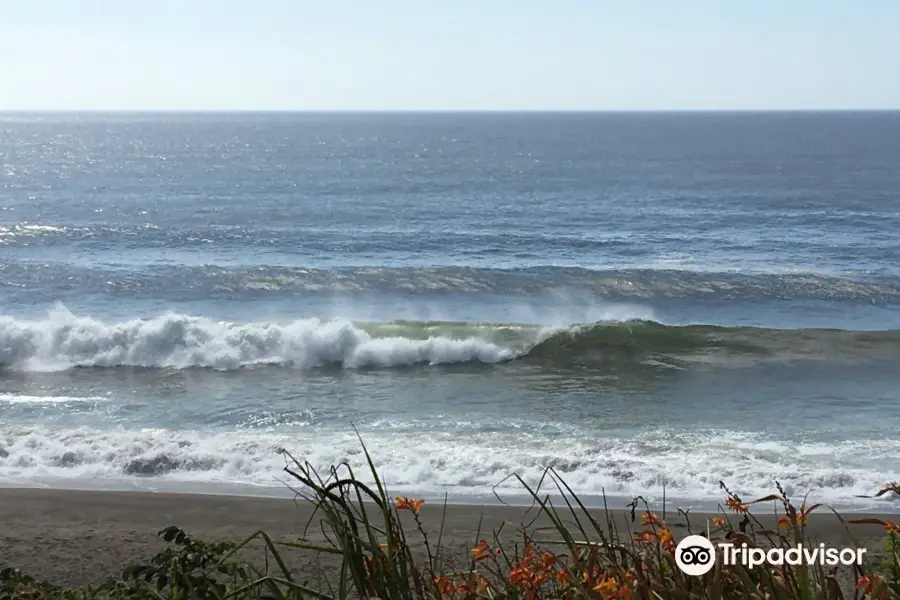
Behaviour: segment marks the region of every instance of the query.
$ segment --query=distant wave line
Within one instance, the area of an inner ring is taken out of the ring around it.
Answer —
[[[160,281],[165,279],[165,290],[205,294],[296,292],[300,293],[415,292],[472,292],[500,294],[551,294],[570,290],[610,298],[638,298],[797,299],[816,299],[836,301],[897,302],[900,298],[900,275],[861,272],[839,276],[807,272],[760,273],[700,271],[666,268],[595,269],[580,267],[536,267],[504,268],[450,267],[342,267],[329,269],[300,267],[185,265],[154,265],[91,266],[43,261],[0,262],[0,288],[34,287],[35,278],[52,283],[54,290],[82,290],[88,287],[99,291],[132,292],[160,291]]]

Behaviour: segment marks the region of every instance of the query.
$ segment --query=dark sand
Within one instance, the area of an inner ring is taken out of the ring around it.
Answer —
[[[296,541],[302,536],[311,513],[310,506],[302,501],[241,497],[151,493],[30,489],[0,489],[0,568],[17,567],[36,577],[58,585],[75,586],[97,582],[109,576],[116,576],[130,563],[146,560],[165,546],[156,536],[159,529],[175,524],[200,539],[240,541],[260,528],[277,540]],[[464,561],[476,538],[480,515],[484,516],[481,537],[491,539],[491,531],[503,527],[500,538],[511,542],[522,539],[515,531],[535,516],[525,508],[453,505],[448,507],[444,532],[445,547],[456,551]],[[847,534],[832,513],[824,510],[812,515],[807,530],[810,537],[829,546],[843,547],[848,545]],[[322,570],[333,573],[334,562],[321,564],[310,552],[293,551],[288,559],[292,567],[313,585]],[[879,556],[884,532],[879,525],[855,525],[852,530],[860,544],[875,560]],[[435,541],[443,506],[426,504],[420,515]],[[627,510],[617,510],[613,512],[620,531],[627,531],[631,521]],[[683,518],[668,514],[677,539],[686,534]],[[248,559],[261,564],[264,554],[259,546],[249,551]],[[704,529],[705,515],[691,514],[693,529]],[[321,528],[314,524],[305,539],[322,541]],[[761,520],[769,526],[774,521],[770,516]],[[900,520],[894,515],[881,518]],[[767,512],[762,506],[757,513]]]

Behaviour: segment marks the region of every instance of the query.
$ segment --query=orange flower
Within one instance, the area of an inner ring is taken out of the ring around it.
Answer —
[[[524,567],[518,566],[511,571],[508,576],[509,582],[514,586],[522,588],[531,587],[535,579],[535,575],[531,571]]]
[[[720,529],[724,529],[728,523],[727,519],[723,518],[724,517],[712,516],[711,520],[716,528]]]
[[[809,511],[805,508],[805,505],[801,505],[800,510],[795,510],[790,506],[789,511],[794,511],[794,517],[796,520],[796,524],[801,525],[805,525],[808,521],[808,515]],[[779,526],[788,527],[794,524],[790,515],[778,519]]]
[[[544,570],[550,570],[557,562],[557,557],[553,553],[549,552],[544,552],[540,558],[542,565],[541,565]]]
[[[473,557],[474,562],[479,562],[488,559],[491,555],[491,548],[486,540],[481,540],[476,547],[471,550]]]
[[[857,589],[862,589],[864,593],[874,597],[875,596],[886,597],[885,581],[883,577],[878,575],[868,575],[860,578],[856,584]]]
[[[900,533],[900,526],[899,526],[891,521],[888,521],[884,526],[884,530],[888,533]]]
[[[656,530],[656,536],[662,546],[668,550],[674,550],[675,545],[672,532],[668,528]]]
[[[442,596],[446,596],[452,594],[456,589],[454,585],[448,577],[442,575],[434,577],[434,583],[439,592]]]
[[[736,513],[743,514],[748,512],[748,507],[740,502],[740,501],[733,497],[729,497],[726,502],[726,504],[732,511]]]
[[[608,594],[612,594],[618,591],[619,587],[615,579],[607,577],[597,585],[593,587],[593,591],[600,593],[604,595],[604,598]]]
[[[653,533],[645,531],[634,535],[634,541],[638,543],[649,543],[656,539]]]
[[[416,499],[405,497],[397,497],[395,500],[395,505],[398,510],[409,510],[417,514],[419,513],[421,507],[424,503],[424,499]]]
[[[883,578],[877,575],[867,576],[860,577],[855,588],[863,590],[864,593],[874,596],[877,592],[882,591],[884,581]]]
[[[599,593],[604,600],[620,599],[625,600],[629,600],[631,595],[631,590],[626,586],[620,586],[616,580],[612,577],[608,577],[592,588],[594,592]]]
[[[635,542],[647,544],[657,541],[665,548],[669,550],[674,549],[675,545],[672,532],[669,528],[662,528],[654,531],[644,531],[639,534],[635,534],[633,538]]]
[[[662,522],[656,514],[652,513],[644,512],[641,517],[642,519],[641,526],[645,527],[648,526],[663,526]]]
[[[571,584],[571,576],[569,572],[563,568],[561,568],[553,574],[555,578],[562,586],[567,586]]]

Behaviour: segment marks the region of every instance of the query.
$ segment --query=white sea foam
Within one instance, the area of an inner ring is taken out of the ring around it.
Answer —
[[[104,402],[108,398],[97,396],[86,396],[82,397],[59,395],[45,396],[14,394],[0,394],[0,404],[56,404],[79,403],[91,403]]]
[[[348,368],[471,362],[494,363],[515,358],[516,350],[475,337],[466,338],[437,336],[420,339],[400,337],[374,337],[349,320],[298,320],[284,324],[271,323],[241,324],[214,321],[206,318],[172,313],[153,318],[108,323],[88,317],[78,317],[62,306],[56,306],[44,320],[20,320],[10,317],[0,317],[0,363],[27,371],[54,371],[79,366],[207,367],[221,369],[232,369],[255,364],[287,364],[303,367],[338,364]]]
[[[772,493],[777,479],[794,498],[810,492],[812,499],[840,506],[882,509],[896,498],[862,499],[855,496],[873,494],[888,481],[900,479],[900,471],[886,467],[900,451],[900,441],[826,443],[779,440],[763,434],[720,430],[706,430],[687,433],[659,429],[629,437],[551,436],[520,431],[503,433],[443,433],[392,430],[388,425],[362,432],[363,438],[391,492],[439,497],[445,492],[456,498],[474,497],[490,500],[493,486],[514,472],[534,486],[547,466],[553,466],[576,492],[598,500],[601,493],[620,498],[638,494],[659,501],[665,484],[666,495],[680,506],[714,503],[723,499],[720,480],[747,499]],[[139,482],[177,484],[222,484],[282,487],[288,477],[281,470],[286,462],[275,451],[281,447],[324,472],[330,466],[347,460],[365,480],[368,468],[354,432],[316,429],[290,433],[244,430],[209,433],[148,429],[135,430],[53,429],[20,426],[0,428],[0,481],[30,486],[47,479],[129,485]],[[521,500],[523,489],[509,482],[498,489],[500,496]]]
[[[11,242],[18,237],[24,237],[31,238],[39,236],[43,234],[65,234],[71,230],[66,227],[26,223],[17,225],[7,226],[0,225],[0,245]]]

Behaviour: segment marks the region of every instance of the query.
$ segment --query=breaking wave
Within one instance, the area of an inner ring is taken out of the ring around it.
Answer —
[[[561,364],[627,362],[666,359],[676,362],[727,360],[734,357],[756,360],[900,360],[900,331],[871,332],[816,329],[791,330],[703,325],[672,326],[650,321],[606,322],[555,328],[526,324],[400,321],[379,323],[310,319],[281,323],[238,323],[214,321],[204,317],[171,313],[152,318],[108,323],[89,317],[78,317],[60,305],[43,320],[22,320],[0,316],[0,366],[27,371],[50,371],[81,367],[147,367],[180,369],[198,367],[228,370],[255,365],[276,365],[306,368],[334,365],[346,368],[376,368],[463,363],[493,364],[516,360]]]
[[[237,324],[178,314],[167,314],[151,319],[140,319],[110,324],[88,317],[77,317],[63,307],[55,307],[44,321],[22,321],[7,317],[0,318],[0,364],[28,370],[59,370],[74,367],[112,367],[116,366],[231,369],[258,364],[275,364],[308,367],[336,364],[351,368],[472,362],[494,363],[515,358],[515,351],[476,337],[458,338],[431,336],[422,339],[394,336],[378,338],[348,320],[321,321],[317,319],[301,320],[285,324]]]

